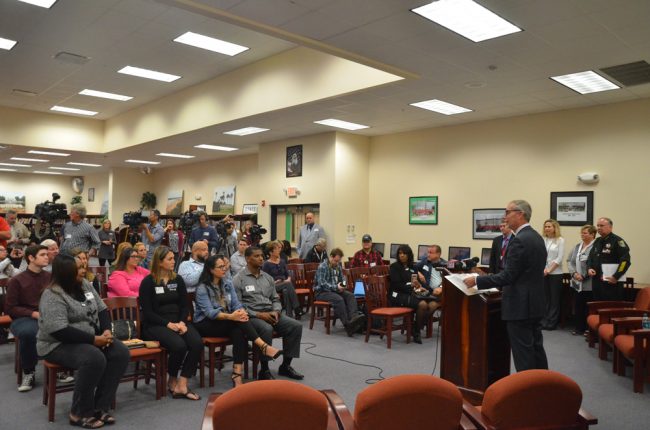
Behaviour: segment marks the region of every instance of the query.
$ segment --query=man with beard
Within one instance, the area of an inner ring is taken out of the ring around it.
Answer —
[[[208,244],[204,241],[197,241],[192,246],[192,254],[189,260],[182,262],[179,267],[178,273],[183,279],[186,286],[187,292],[194,292],[199,282],[199,278],[203,270],[205,260],[206,260],[209,254]]]

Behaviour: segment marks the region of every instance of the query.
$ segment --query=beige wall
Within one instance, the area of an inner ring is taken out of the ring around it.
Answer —
[[[153,175],[143,175],[138,168],[114,168],[109,172],[108,179],[109,207],[109,215],[114,227],[118,226],[122,221],[124,213],[140,209],[140,201],[143,193],[147,191],[153,191]],[[157,193],[158,203],[159,208],[161,204],[160,196]]]
[[[71,183],[72,177],[66,176],[35,174],[22,174],[7,172],[0,172],[0,191],[5,192],[18,192],[26,196],[26,213],[33,213],[36,205],[52,199],[52,193],[58,193],[62,198],[56,203],[65,203],[69,208],[71,198],[76,194],[72,189]],[[85,204],[87,195],[86,187],[84,187],[83,200]]]
[[[530,202],[533,209],[532,226],[540,231],[543,223],[550,215],[550,191],[594,190],[595,217],[608,216],[614,220],[614,231],[628,241],[631,250],[632,265],[628,275],[635,277],[637,282],[650,282],[650,267],[645,263],[650,257],[647,232],[639,226],[650,211],[650,201],[646,198],[650,175],[648,164],[650,157],[650,122],[647,114],[650,110],[650,98],[645,100],[512,118],[377,137],[372,139],[370,158],[369,226],[376,242],[407,242],[416,250],[417,245],[434,242],[443,246],[443,257],[449,245],[472,246],[472,255],[480,256],[481,248],[491,246],[488,240],[472,240],[472,209],[502,207],[511,199],[522,198]],[[439,195],[439,224],[434,226],[409,225],[407,217],[408,196]],[[598,172],[602,178],[599,184],[589,186],[578,183],[575,176],[583,172]],[[579,227],[562,227],[562,233],[569,245],[579,241]]]

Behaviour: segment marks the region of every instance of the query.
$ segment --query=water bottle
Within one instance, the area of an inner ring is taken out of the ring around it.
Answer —
[[[642,328],[645,329],[650,329],[650,318],[649,318],[647,313],[644,313],[642,320]]]

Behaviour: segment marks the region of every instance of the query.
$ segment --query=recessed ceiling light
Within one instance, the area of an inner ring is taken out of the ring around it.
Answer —
[[[64,173],[59,172],[41,171],[33,171],[33,173],[42,174],[57,175],[61,175]]]
[[[182,77],[180,76],[174,75],[155,71],[136,67],[130,66],[126,66],[117,72],[120,73],[145,78],[161,81],[168,82],[172,82]]]
[[[0,171],[14,172],[18,170],[15,169],[7,168],[0,168]]]
[[[585,71],[583,72],[551,77],[551,79],[581,94],[585,94],[616,89],[621,88],[593,71]]]
[[[438,0],[426,5],[412,9],[412,12],[418,14],[475,42],[479,42],[490,39],[522,31],[520,28],[514,25],[482,6],[471,0]]]
[[[369,128],[369,126],[344,121],[336,119],[326,119],[324,120],[314,121],[314,123],[320,124],[333,127],[345,129],[350,130],[355,130]]]
[[[19,161],[38,162],[48,162],[51,160],[41,159],[28,158],[18,157],[12,157],[9,159]]]
[[[103,165],[87,163],[77,162],[69,162],[65,164],[72,165],[82,166],[93,167],[100,167]]]
[[[82,170],[78,168],[60,167],[48,167],[49,169],[56,170],[73,171],[77,171]]]
[[[148,164],[155,165],[160,164],[160,162],[152,161],[140,160],[132,159],[128,159],[124,161],[128,163],[144,164]]]
[[[49,9],[57,0],[19,0],[19,1]]]
[[[32,165],[19,164],[15,163],[0,163],[0,166],[20,167],[32,167]]]
[[[181,158],[186,159],[195,158],[195,156],[191,155],[178,154],[172,153],[158,153],[157,156],[169,157],[174,158]]]
[[[98,112],[91,111],[73,108],[58,106],[54,106],[50,109],[53,111],[56,111],[70,113],[89,116],[93,116],[97,114]]]
[[[267,131],[270,130],[266,128],[252,127],[246,127],[240,129],[228,131],[223,133],[223,134],[232,135],[243,136]]]
[[[17,41],[12,40],[3,38],[0,37],[0,49],[10,50],[16,45]]]
[[[195,147],[197,148],[214,150],[225,151],[234,151],[239,149],[237,148],[227,147],[223,146],[204,144],[200,144],[202,145],[196,145]]]
[[[249,49],[248,47],[243,46],[206,36],[191,32],[187,32],[173,40],[177,42],[208,50],[230,56],[234,56]]]
[[[472,112],[472,110],[436,99],[424,101],[410,104],[412,106],[436,112],[446,115],[460,114],[461,113]]]
[[[33,150],[29,150],[28,153],[43,155],[59,156],[66,157],[71,155],[67,153],[53,152],[47,151]]]
[[[85,89],[78,93],[84,95],[96,97],[109,99],[121,101],[127,101],[132,99],[134,97],[111,93],[99,91],[89,89]]]

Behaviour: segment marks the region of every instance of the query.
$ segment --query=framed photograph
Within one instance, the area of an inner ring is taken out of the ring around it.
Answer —
[[[460,261],[465,260],[470,258],[471,252],[471,248],[469,247],[453,246],[449,246],[448,251],[448,260],[455,260]]]
[[[431,224],[438,225],[438,196],[420,196],[418,197],[409,197],[409,224]]]
[[[490,240],[501,234],[499,228],[501,221],[505,215],[505,208],[491,208],[489,209],[473,209],[472,230],[473,230],[472,235],[473,239],[483,239]]]
[[[397,254],[398,248],[403,244],[398,244],[392,243],[390,249],[390,258],[393,259],[397,259]]]
[[[95,188],[88,188],[88,202],[94,202],[95,198]]]
[[[215,188],[213,200],[212,205],[212,214],[217,215],[234,215],[235,201],[236,186],[233,185],[229,186],[223,186]]]
[[[581,226],[587,224],[593,224],[593,204],[594,195],[593,191],[582,191],[578,192],[551,192],[551,211],[550,218],[557,220],[561,226]]]
[[[417,258],[418,260],[422,260],[421,259],[428,256],[428,249],[430,245],[418,245]]]
[[[258,205],[256,204],[243,204],[243,207],[242,214],[257,214],[258,212]]]
[[[490,262],[492,248],[482,248],[480,265],[483,266],[489,266]]]
[[[293,146],[287,147],[286,152],[286,177],[298,177],[302,176],[302,167],[303,149],[302,145]]]

